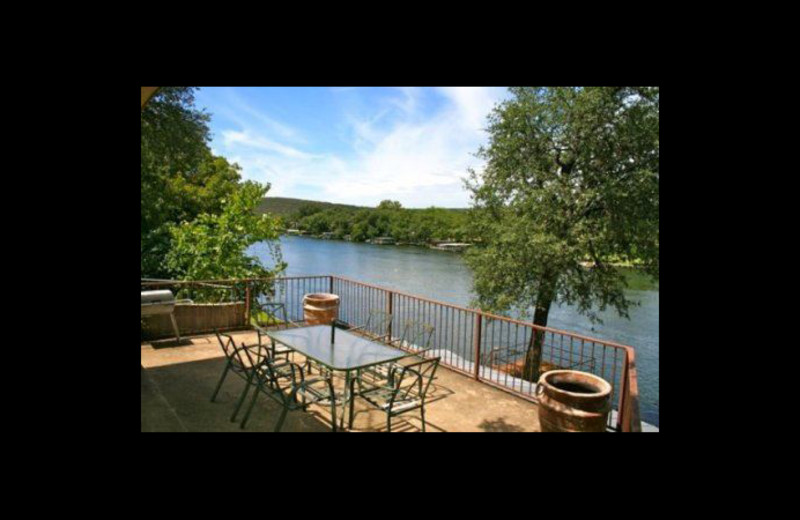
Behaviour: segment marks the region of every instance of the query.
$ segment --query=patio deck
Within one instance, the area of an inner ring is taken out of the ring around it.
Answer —
[[[141,431],[272,431],[280,412],[280,405],[264,396],[258,400],[246,428],[241,430],[238,423],[229,420],[244,384],[242,379],[232,373],[227,377],[214,403],[210,398],[226,361],[215,335],[201,335],[186,338],[177,346],[174,341],[146,343],[141,344],[142,387]],[[440,365],[430,390],[426,406],[427,432],[539,432],[538,409],[536,404],[481,383]],[[295,411],[288,413],[282,432],[330,432],[330,412],[328,407],[310,405],[308,412]],[[362,399],[356,399],[353,432],[386,431],[386,414],[370,407]],[[421,430],[419,411],[413,411],[392,419],[392,432],[415,432]],[[253,343],[257,341],[255,332],[245,331],[232,333],[236,342]],[[342,411],[337,408],[337,419]],[[302,360],[302,356],[296,355],[296,360]]]

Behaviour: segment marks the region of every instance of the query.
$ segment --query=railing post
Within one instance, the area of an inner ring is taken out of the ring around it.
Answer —
[[[628,391],[628,368],[629,362],[628,353],[626,350],[625,355],[625,361],[620,382],[620,391],[617,420],[617,432],[623,432],[628,430],[625,426],[626,413],[625,409],[627,405],[626,394]]]
[[[473,341],[474,341],[474,378],[479,381],[480,378],[480,366],[481,346],[482,324],[482,313],[475,313],[475,329]]]
[[[622,431],[641,432],[641,421],[639,412],[638,395],[638,386],[635,361],[635,352],[629,346],[626,350],[627,365],[625,371],[625,396],[624,408],[620,411],[622,415]]]
[[[387,313],[392,316],[393,310],[393,292],[388,291],[387,304]],[[392,336],[392,324],[394,320],[393,318],[389,323],[388,328],[388,338],[391,342]]]
[[[245,326],[249,326],[250,324],[251,295],[251,290],[249,282],[245,282],[245,315],[244,319],[245,321]]]
[[[330,275],[329,278],[329,293],[332,294],[333,294],[334,288],[334,279],[332,275]]]

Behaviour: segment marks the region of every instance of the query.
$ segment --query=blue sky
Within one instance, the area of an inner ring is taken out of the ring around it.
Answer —
[[[486,117],[493,106],[507,96],[506,88],[493,87],[205,87],[196,92],[197,105],[211,113],[212,151],[241,166],[243,178],[272,184],[268,196],[283,196],[369,206],[374,206],[384,199],[398,200],[406,207],[468,207],[470,198],[462,183],[469,166],[481,170],[484,164],[473,155],[486,141]]]

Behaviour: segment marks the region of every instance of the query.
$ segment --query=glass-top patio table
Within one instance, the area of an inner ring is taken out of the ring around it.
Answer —
[[[268,331],[262,328],[262,332],[270,338],[273,343],[279,343],[300,353],[332,371],[345,371],[345,389],[341,422],[341,427],[344,428],[344,409],[349,401],[351,405],[350,414],[353,414],[352,400],[354,395],[354,385],[355,379],[351,377],[351,372],[384,363],[395,361],[410,355],[408,352],[383,344],[341,329],[335,329],[330,325],[317,325],[290,329]],[[336,422],[335,405],[332,409],[332,423]]]

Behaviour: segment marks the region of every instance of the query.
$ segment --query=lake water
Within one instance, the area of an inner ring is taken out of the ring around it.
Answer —
[[[280,240],[284,260],[288,263],[287,276],[334,274],[397,290],[467,307],[472,299],[472,274],[459,254],[413,246],[384,246],[292,236],[285,236]],[[553,306],[549,316],[548,326],[635,347],[640,397],[641,420],[659,426],[659,293],[657,287],[651,290],[628,290],[627,296],[640,304],[629,310],[630,320],[621,318],[611,309],[600,314],[604,324],[592,324],[569,306]],[[249,252],[261,258],[266,266],[273,263],[265,244],[255,244]]]

